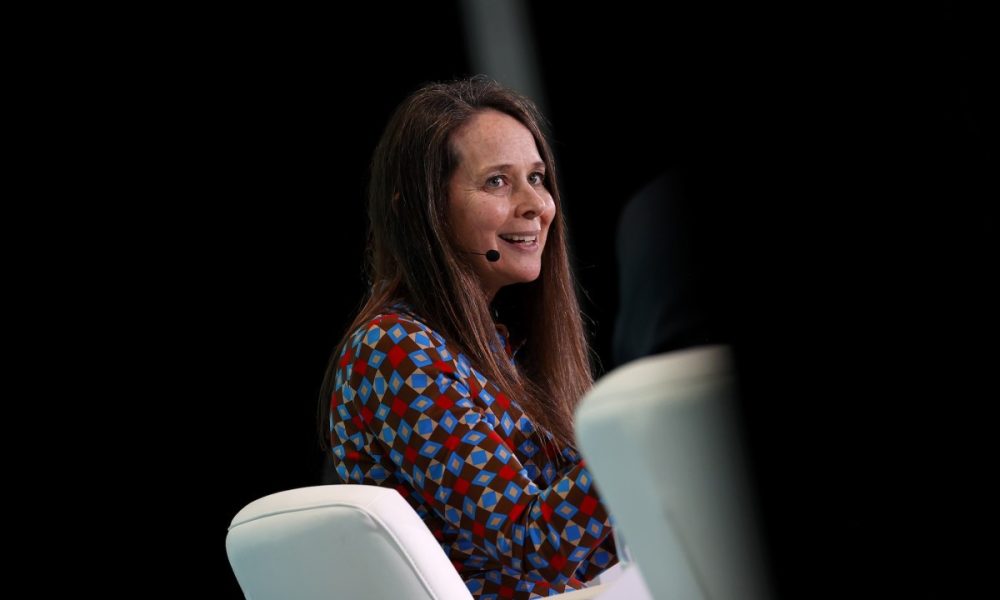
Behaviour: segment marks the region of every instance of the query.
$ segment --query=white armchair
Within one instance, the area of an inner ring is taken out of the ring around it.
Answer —
[[[357,485],[330,485],[301,488],[275,493],[250,503],[234,517],[225,543],[231,565],[247,600],[287,599],[306,600],[328,600],[340,598],[347,600],[411,598],[415,600],[471,600],[471,594],[429,530],[409,504],[394,489]]]
[[[576,414],[576,437],[602,495],[653,598],[687,598],[757,600],[767,596],[755,526],[734,415],[734,377],[726,347],[706,346],[635,360],[603,376],[581,402]]]

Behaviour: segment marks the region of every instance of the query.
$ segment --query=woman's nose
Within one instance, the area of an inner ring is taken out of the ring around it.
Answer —
[[[545,210],[546,203],[540,192],[530,185],[523,185],[518,196],[517,214],[525,218],[533,218],[539,215]]]

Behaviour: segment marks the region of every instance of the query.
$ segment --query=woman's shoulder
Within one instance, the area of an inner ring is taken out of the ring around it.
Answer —
[[[357,343],[368,343],[373,344],[386,335],[398,342],[404,337],[408,337],[421,346],[438,346],[447,344],[446,338],[429,325],[425,319],[407,303],[402,301],[398,301],[386,305],[375,315],[356,329],[352,335],[352,342]]]
[[[388,364],[396,365],[407,359],[419,369],[431,365],[464,378],[473,372],[471,363],[458,347],[431,326],[406,303],[398,303],[387,306],[358,327],[352,334],[347,345],[351,356],[376,356],[376,362],[382,363],[382,358],[389,358]]]

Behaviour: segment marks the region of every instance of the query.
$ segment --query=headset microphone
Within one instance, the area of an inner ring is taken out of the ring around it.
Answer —
[[[468,253],[480,255],[485,256],[489,262],[497,262],[500,258],[500,254],[498,250],[492,249],[484,253],[480,253],[476,252],[466,251]]]

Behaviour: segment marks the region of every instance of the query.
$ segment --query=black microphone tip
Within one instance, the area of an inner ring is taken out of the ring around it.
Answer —
[[[490,262],[497,262],[500,258],[500,252],[494,249],[486,251],[485,255],[486,259]]]

